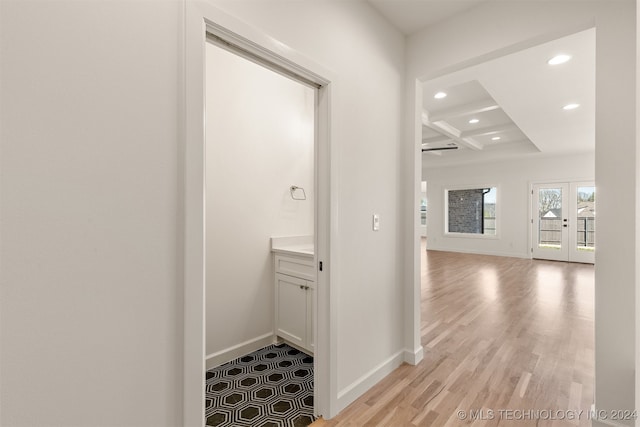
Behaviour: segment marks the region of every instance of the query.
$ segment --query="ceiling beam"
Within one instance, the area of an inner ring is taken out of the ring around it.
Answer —
[[[518,147],[532,148],[531,149],[532,152],[540,152],[540,149],[537,147],[530,141],[526,139],[511,141],[507,142],[503,142],[488,144],[485,146],[485,150],[501,150],[510,149]]]
[[[452,126],[445,121],[433,122],[430,117],[429,113],[425,110],[422,111],[422,124],[467,148],[474,150],[482,150],[483,146],[475,141],[462,137],[460,130]]]
[[[442,156],[442,152],[440,151],[422,151],[422,154],[430,155],[435,156]]]
[[[506,124],[486,127],[468,131],[461,132],[460,137],[463,138],[482,136],[490,135],[502,132],[510,131],[515,130],[520,130],[514,123],[508,123]]]
[[[451,138],[441,134],[438,135],[438,136],[423,138],[422,141],[423,144],[434,144],[441,143],[449,141],[451,141]]]
[[[429,113],[425,110],[423,109],[421,116],[422,124],[425,126],[431,127],[428,125],[430,124]]]
[[[473,141],[463,137],[460,131],[446,122],[441,121],[431,123],[431,128],[449,137],[456,142],[470,149],[475,150],[482,150],[483,146]]]
[[[466,143],[466,146],[469,146],[478,147],[475,149],[479,150],[483,150],[485,148],[485,144],[481,143],[477,141],[472,138],[462,138],[460,139]]]
[[[429,115],[429,119],[434,122],[467,115],[479,114],[480,113],[500,109],[500,106],[492,99],[486,99],[484,100],[478,101],[438,111],[432,111]]]

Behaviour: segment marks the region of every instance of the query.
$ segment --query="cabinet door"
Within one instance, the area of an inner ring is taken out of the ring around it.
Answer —
[[[277,309],[276,320],[277,334],[293,343],[302,347],[306,347],[307,323],[307,281],[297,278],[280,274],[276,274],[277,288]]]

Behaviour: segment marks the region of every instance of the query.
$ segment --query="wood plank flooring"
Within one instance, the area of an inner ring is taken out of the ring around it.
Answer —
[[[442,252],[424,250],[423,241],[422,284],[422,314],[421,335],[425,353],[424,359],[417,367],[404,364],[332,420],[317,420],[312,426],[496,426],[539,427],[591,426],[588,415],[593,398],[594,370],[594,267],[590,265]],[[466,419],[460,419],[457,411],[465,411]],[[481,411],[474,418],[469,411]]]

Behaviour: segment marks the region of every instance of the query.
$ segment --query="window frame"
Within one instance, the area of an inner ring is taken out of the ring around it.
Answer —
[[[446,237],[481,239],[496,240],[500,238],[501,226],[500,216],[501,194],[501,189],[499,184],[494,183],[487,185],[455,185],[445,186],[443,189],[443,195],[444,235]],[[488,188],[495,188],[496,195],[495,210],[495,234],[465,233],[449,231],[449,192],[463,190],[486,189]]]

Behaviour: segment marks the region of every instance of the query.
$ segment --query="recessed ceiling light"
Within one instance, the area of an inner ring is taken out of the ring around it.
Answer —
[[[492,136],[491,140],[496,141],[501,139],[501,137],[497,136],[493,137]]]
[[[435,100],[436,99],[442,99],[446,97],[448,95],[444,92],[439,92],[434,95]]]
[[[548,64],[551,65],[557,65],[562,64],[568,62],[571,58],[571,56],[566,54],[559,54],[548,60]]]
[[[570,103],[572,104],[568,104],[563,107],[564,110],[572,110],[577,108],[581,105],[576,103]]]
[[[475,124],[479,122],[479,119],[475,118],[472,119],[468,121],[470,122],[467,123],[474,124]]]

